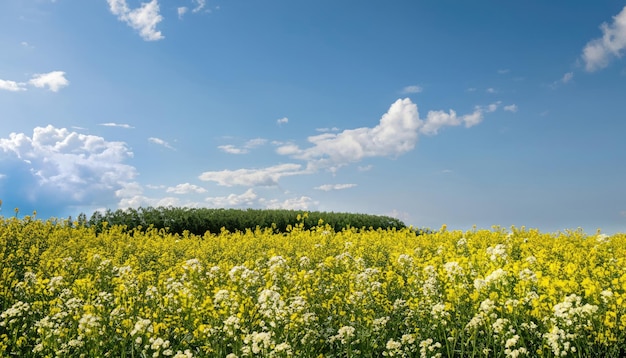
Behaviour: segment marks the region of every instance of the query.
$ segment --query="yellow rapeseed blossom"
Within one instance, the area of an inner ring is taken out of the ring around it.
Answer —
[[[350,228],[337,233],[321,221],[317,227],[305,231],[302,222],[292,225],[288,233],[276,233],[270,228],[196,236],[186,232],[180,236],[152,228],[142,231],[107,225],[102,232],[69,223],[12,218],[0,220],[0,356],[239,357],[454,357],[477,356],[517,357],[589,356],[620,357],[626,350],[626,235],[587,235],[579,231],[549,234],[523,228],[459,231],[449,231],[446,226],[435,232],[419,235],[413,230],[359,230]]]

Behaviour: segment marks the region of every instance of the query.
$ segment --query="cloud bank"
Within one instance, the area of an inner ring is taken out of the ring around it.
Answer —
[[[36,203],[38,209],[50,205],[82,205],[111,203],[115,196],[115,192],[134,180],[137,174],[134,167],[124,163],[134,155],[124,142],[107,141],[102,137],[81,134],[64,128],[59,128],[49,125],[45,127],[35,127],[31,136],[24,133],[11,133],[8,138],[0,138],[0,171],[5,177],[0,183],[0,191],[14,201]]]
[[[208,171],[201,174],[199,178],[204,181],[210,181],[215,182],[219,185],[224,186],[269,186],[274,186],[278,185],[278,180],[283,177],[288,176],[303,174],[302,166],[298,164],[280,164],[274,166],[257,169],[240,169],[234,170]]]

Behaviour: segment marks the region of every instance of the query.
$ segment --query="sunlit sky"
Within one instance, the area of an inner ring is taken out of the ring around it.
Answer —
[[[265,208],[367,213],[393,216],[418,227],[461,229],[520,226],[553,232],[581,228],[587,232],[626,232],[626,1],[604,0],[453,1],[447,0],[338,1],[234,0],[1,0],[0,5],[0,195],[2,216],[27,215],[36,210],[38,218],[74,216],[99,210],[146,206]]]

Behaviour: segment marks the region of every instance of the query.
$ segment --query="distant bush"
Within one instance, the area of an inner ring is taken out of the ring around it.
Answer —
[[[321,223],[328,225],[337,231],[350,227],[360,229],[401,229],[407,226],[398,219],[386,216],[355,213],[316,212],[306,212],[278,209],[222,209],[200,208],[154,207],[141,207],[137,209],[130,208],[125,210],[119,209],[115,211],[107,210],[103,212],[95,211],[88,220],[86,214],[81,214],[78,219],[79,224],[100,230],[105,222],[109,225],[124,225],[130,230],[141,227],[145,229],[151,226],[158,229],[165,229],[170,232],[181,234],[185,231],[202,236],[205,232],[218,233],[224,229],[233,232],[237,231],[271,228],[276,232],[287,232],[294,224],[302,224],[304,229],[309,229],[317,226]]]

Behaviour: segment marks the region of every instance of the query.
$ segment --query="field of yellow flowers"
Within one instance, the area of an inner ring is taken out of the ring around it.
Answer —
[[[0,357],[357,357],[621,357],[626,351],[626,235],[587,235],[581,231],[547,234],[521,228],[461,231],[440,230],[419,236],[412,230],[344,230],[338,233],[323,224],[307,231],[298,223],[287,233],[276,234],[271,230],[178,235],[155,229],[127,230],[115,225],[101,232],[68,222],[0,217]]]

